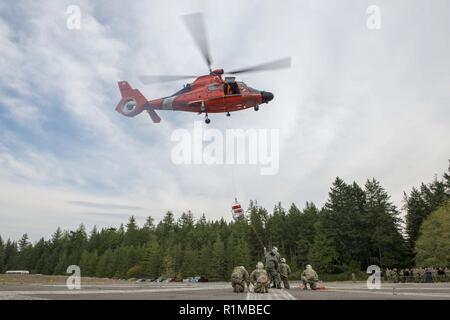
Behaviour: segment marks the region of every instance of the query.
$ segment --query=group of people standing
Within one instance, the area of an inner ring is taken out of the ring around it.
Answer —
[[[263,262],[258,262],[254,271],[249,275],[244,266],[235,267],[231,276],[231,282],[234,292],[244,292],[246,284],[249,289],[250,283],[253,285],[253,291],[256,293],[268,293],[270,287],[278,289],[282,289],[282,283],[285,289],[290,289],[289,276],[291,274],[291,270],[285,259],[281,257],[276,247],[271,248],[273,249],[267,251],[264,247],[265,259],[265,268]],[[310,265],[307,265],[306,269],[302,274],[302,280],[305,290],[308,284],[312,290],[316,290],[316,284],[319,280],[317,274]]]
[[[415,267],[417,268],[396,269],[398,268],[389,269],[389,268],[385,270],[384,279],[387,281],[391,281],[395,283],[400,282],[414,282],[421,283],[442,282],[446,282],[450,281],[450,272],[449,268],[440,267],[436,268],[430,267]]]

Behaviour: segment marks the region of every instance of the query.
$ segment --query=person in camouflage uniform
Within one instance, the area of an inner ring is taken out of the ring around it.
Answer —
[[[302,289],[307,290],[307,284],[309,284],[311,289],[312,290],[316,290],[316,284],[319,280],[318,276],[315,270],[313,270],[311,265],[308,264],[302,274],[301,280],[302,280],[304,288]]]
[[[399,274],[397,268],[394,268],[392,271],[392,278],[394,283],[398,283],[399,281]]]
[[[414,268],[411,270],[411,274],[414,282],[419,282],[420,279],[419,270],[418,268]]]
[[[398,272],[399,278],[399,282],[405,282],[404,269],[400,269],[399,274]]]
[[[429,283],[433,282],[433,276],[432,278],[433,273],[432,272],[432,268],[430,268],[426,266],[424,272],[424,281],[425,283]]]
[[[281,262],[281,257],[278,251],[278,248],[274,246],[273,249],[272,249],[276,256],[279,262]]]
[[[388,268],[386,268],[384,274],[384,280],[386,281],[390,281],[391,279],[391,270]]]
[[[273,249],[267,252],[265,256],[266,262],[266,270],[268,274],[273,285],[272,287],[276,287],[277,289],[281,289],[281,280],[280,275],[278,271],[279,263],[279,255],[276,249],[276,247],[273,248]]]
[[[269,286],[270,284],[268,275],[266,271],[262,262],[258,262],[256,266],[256,269],[251,273],[250,278],[250,282],[253,284],[255,293],[268,293]]]
[[[237,293],[242,292],[244,292],[245,286],[246,283],[247,285],[247,289],[250,283],[249,276],[249,275],[247,271],[244,266],[239,266],[234,268],[231,277],[231,284],[233,288],[233,291]]]
[[[279,272],[285,289],[290,289],[290,287],[288,279],[289,275],[291,272],[291,270],[289,266],[286,262],[286,260],[285,258],[281,258],[281,262],[279,266]]]

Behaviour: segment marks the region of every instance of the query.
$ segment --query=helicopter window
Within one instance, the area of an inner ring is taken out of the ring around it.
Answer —
[[[240,82],[238,84],[241,91],[242,92],[248,92],[249,90],[248,88],[244,83]]]
[[[237,83],[236,82],[233,82],[229,83],[225,83],[224,86],[224,94],[227,95],[233,95],[240,94],[240,91]]]
[[[238,82],[240,90],[243,92],[259,93],[259,91],[248,86],[244,83],[242,82]]]
[[[172,96],[176,96],[184,93],[190,92],[192,89],[190,85],[191,84],[186,84],[183,88],[172,95]]]
[[[208,86],[208,91],[214,91],[220,88],[220,85],[218,84],[212,84]]]

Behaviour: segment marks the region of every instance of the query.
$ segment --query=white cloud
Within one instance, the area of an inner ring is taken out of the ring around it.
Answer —
[[[89,212],[66,201],[85,201],[144,207],[158,220],[168,209],[177,212],[192,209],[197,216],[204,212],[210,219],[229,215],[229,205],[237,195],[246,206],[251,198],[270,208],[280,200],[287,206],[293,201],[301,205],[310,200],[321,204],[326,200],[329,185],[336,176],[361,183],[373,176],[380,180],[399,206],[403,191],[445,170],[450,147],[448,122],[450,49],[447,39],[449,3],[436,0],[430,9],[425,1],[381,1],[382,30],[372,32],[366,28],[366,4],[358,1],[345,2],[285,1],[282,6],[276,1],[179,2],[171,1],[134,1],[126,5],[121,1],[94,2],[76,1],[82,12],[81,30],[67,30],[65,8],[74,1],[39,1],[0,7],[0,112],[0,200],[6,211],[0,212],[0,234],[16,237],[33,229],[35,239],[40,235],[49,235],[57,225],[73,228],[80,223],[109,225],[104,210]],[[229,69],[290,55],[294,59],[291,70],[244,75],[240,78],[253,87],[274,92],[276,99],[256,113],[250,110],[233,114],[230,118],[220,115],[211,115],[213,126],[221,130],[228,128],[277,128],[281,130],[280,174],[270,177],[259,176],[259,168],[248,166],[174,166],[170,160],[172,130],[179,128],[192,129],[196,114],[160,112],[163,122],[156,125],[144,114],[132,119],[124,118],[113,110],[119,97],[116,81],[128,80],[149,98],[164,96],[179,89],[180,83],[145,87],[136,80],[139,74],[168,74],[201,73],[207,70],[179,15],[204,10],[215,66]],[[125,209],[115,213],[110,223],[115,223],[129,212]]]

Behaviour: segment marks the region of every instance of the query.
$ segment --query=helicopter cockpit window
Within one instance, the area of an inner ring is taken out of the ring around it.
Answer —
[[[259,91],[248,86],[244,83],[242,82],[238,82],[239,87],[241,91],[242,92],[259,93]]]
[[[220,85],[218,84],[212,84],[207,87],[208,89],[208,91],[214,91],[220,88]]]
[[[186,84],[183,88],[172,95],[172,96],[176,96],[184,93],[190,92],[192,89],[190,85],[191,84]]]
[[[240,94],[240,91],[237,83],[235,82],[225,82],[224,85],[224,94],[227,95],[233,95]]]

